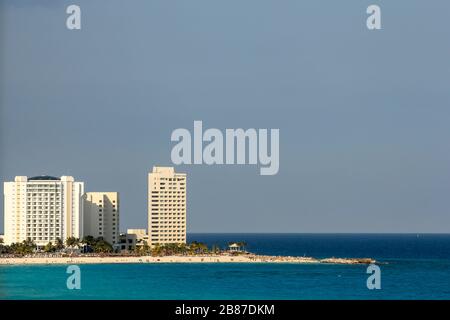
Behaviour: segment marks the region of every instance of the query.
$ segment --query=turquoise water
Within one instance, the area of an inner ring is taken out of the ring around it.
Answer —
[[[334,265],[254,264],[140,264],[114,265],[81,265],[81,290],[68,290],[66,286],[66,266],[0,266],[0,299],[450,299],[450,235],[361,235],[231,235],[215,234],[204,235],[196,234],[189,236],[191,240],[201,240],[221,245],[230,240],[245,240],[253,250],[261,253],[280,254],[312,255],[318,257],[343,256],[371,256],[381,261],[381,290],[368,290],[366,286],[366,266]]]

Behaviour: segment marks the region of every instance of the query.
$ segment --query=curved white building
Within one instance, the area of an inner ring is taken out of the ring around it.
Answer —
[[[16,176],[14,182],[4,182],[4,241],[7,245],[29,239],[33,240],[38,246],[43,246],[50,242],[55,243],[57,238],[61,238],[63,241],[69,237],[81,238],[83,234],[83,212],[82,197],[84,193],[84,182],[75,182],[72,176],[63,176],[59,178],[50,176],[39,176],[29,178],[25,176]]]

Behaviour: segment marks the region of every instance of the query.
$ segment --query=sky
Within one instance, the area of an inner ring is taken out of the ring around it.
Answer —
[[[280,132],[280,169],[277,175],[261,176],[256,165],[179,165],[175,170],[188,174],[188,232],[377,232],[450,233],[450,30],[450,2],[445,0],[426,1],[302,0],[216,0],[88,1],[12,1],[0,0],[0,181],[12,181],[16,175],[71,175],[84,182],[86,191],[119,191],[121,200],[121,229],[147,227],[147,175],[154,165],[171,166],[171,132],[179,127],[193,130],[193,120],[202,120],[204,128],[278,128]],[[371,3],[381,6],[382,30],[369,31],[366,26],[366,9]],[[67,30],[66,6],[77,3],[81,8],[81,30]],[[0,233],[3,229],[3,214],[0,210]]]

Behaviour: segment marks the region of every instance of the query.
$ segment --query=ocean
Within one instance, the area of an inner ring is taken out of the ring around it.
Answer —
[[[319,258],[334,257],[368,257],[378,259],[381,270],[381,290],[371,290],[367,289],[367,266],[362,265],[240,264],[131,264],[81,265],[81,290],[68,290],[66,284],[68,276],[65,265],[19,266],[0,266],[0,299],[403,299],[450,299],[450,235],[414,234],[188,234],[188,241],[199,241],[224,246],[230,241],[245,241],[249,251],[262,254],[275,255],[310,256]]]

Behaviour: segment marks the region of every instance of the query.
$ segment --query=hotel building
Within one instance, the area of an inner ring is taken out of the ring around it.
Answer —
[[[148,238],[145,229],[127,229],[127,233],[121,233],[119,236],[119,243],[115,246],[121,251],[132,251],[136,249],[136,247],[144,246],[144,244],[148,244]]]
[[[135,238],[136,246],[143,246],[144,244],[148,244],[148,237],[146,229],[127,229],[127,230],[126,234],[131,236]]]
[[[148,242],[151,247],[157,244],[180,243],[186,243],[186,174],[182,173],[176,173],[173,167],[153,167],[153,171],[148,174]]]
[[[90,235],[96,238],[101,237],[106,241],[112,245],[118,243],[119,239],[119,196],[117,192],[87,192],[84,196],[84,235],[86,236]]]
[[[84,192],[84,182],[75,182],[73,177],[69,176],[56,177],[46,176],[40,176],[28,178],[24,176],[16,176],[14,182],[4,182],[4,240],[5,244],[21,242],[27,239],[31,239],[39,246],[43,246],[50,242],[55,243],[57,238],[64,240],[70,237],[80,238],[83,233],[83,215],[82,196]]]

